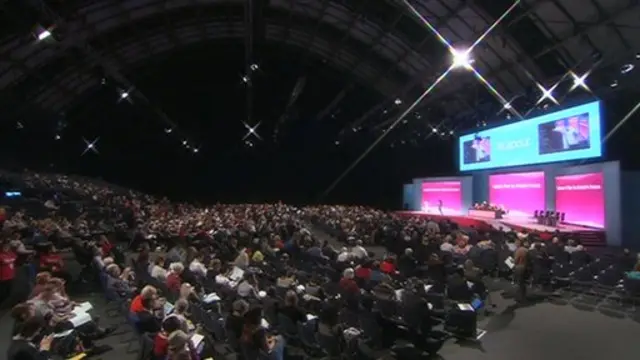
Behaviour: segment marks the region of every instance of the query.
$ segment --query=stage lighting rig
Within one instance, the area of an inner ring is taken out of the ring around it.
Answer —
[[[449,49],[452,55],[452,68],[463,68],[469,70],[473,69],[472,68],[473,61],[470,56],[471,49],[458,49],[451,47]]]

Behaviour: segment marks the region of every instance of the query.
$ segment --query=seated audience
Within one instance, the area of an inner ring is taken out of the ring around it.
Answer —
[[[240,338],[241,344],[241,350],[244,360],[256,360],[260,359],[279,360],[284,360],[284,353],[285,341],[282,336],[273,336],[268,334],[267,330],[262,327],[262,308],[255,308],[248,311],[245,315],[242,333]]]
[[[159,301],[156,296],[152,298],[142,298],[142,310],[135,313],[137,319],[136,324],[137,329],[141,333],[146,333],[155,334],[161,331],[161,319],[156,315],[156,311],[160,309],[160,305]]]
[[[294,324],[299,323],[304,323],[306,320],[306,313],[298,307],[298,297],[295,291],[289,290],[286,294],[284,300],[284,306],[278,308],[278,313],[283,315],[290,319]]]
[[[157,359],[164,359],[168,354],[168,350],[169,344],[168,340],[170,335],[177,330],[181,330],[183,325],[178,317],[167,316],[162,323],[161,330],[162,331],[158,332],[154,338],[154,346],[153,353]]]
[[[135,287],[131,286],[128,279],[130,270],[132,269],[128,268],[121,272],[119,266],[115,264],[111,264],[106,268],[107,278],[106,284],[107,288],[120,296],[124,298],[131,298],[135,290]]]
[[[7,359],[12,360],[49,360],[51,356],[50,352],[53,339],[53,335],[40,336],[44,328],[44,321],[40,318],[32,317],[20,326],[16,334],[12,339],[7,352]]]
[[[242,334],[242,330],[244,321],[244,317],[249,309],[249,305],[246,301],[242,300],[236,300],[232,306],[232,310],[231,314],[227,318],[225,324],[225,329],[227,330],[228,336],[234,336],[237,342]]]

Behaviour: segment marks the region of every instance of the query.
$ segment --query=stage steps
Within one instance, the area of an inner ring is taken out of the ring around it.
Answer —
[[[575,231],[571,236],[577,238],[583,246],[590,247],[607,247],[606,238],[606,233],[602,231]]]

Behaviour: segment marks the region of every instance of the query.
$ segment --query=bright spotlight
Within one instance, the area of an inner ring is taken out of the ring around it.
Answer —
[[[460,68],[471,69],[471,65],[473,61],[471,60],[470,55],[470,50],[468,49],[461,50],[461,49],[450,48],[451,53],[453,58],[452,65],[453,68]]]
[[[254,63],[255,64],[251,64],[250,67],[250,68],[252,71],[256,71],[260,68],[259,67],[258,65]]]
[[[125,91],[123,91],[120,95],[121,99],[125,99],[129,97],[129,93]]]
[[[46,29],[44,29],[38,33],[37,37],[39,41],[40,41],[44,40],[48,38],[52,35],[50,31]]]
[[[397,105],[401,105],[402,104],[402,100],[398,98],[396,98],[394,102],[396,106]]]

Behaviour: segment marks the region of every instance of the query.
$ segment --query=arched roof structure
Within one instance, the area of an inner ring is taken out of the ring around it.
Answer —
[[[192,44],[223,38],[242,38],[247,29],[243,19],[243,0],[141,0],[111,1],[107,0],[50,2],[42,0],[25,0],[18,10],[5,8],[5,16],[13,17],[3,27],[4,36],[0,39],[0,89],[5,95],[5,106],[26,99],[32,105],[51,112],[62,112],[100,85],[101,77],[94,69],[99,68],[116,77],[126,87],[126,73],[144,61]],[[390,100],[397,97],[411,100],[448,66],[448,51],[418,19],[410,13],[402,0],[268,0],[262,6],[262,40],[299,47],[344,73],[346,77],[372,88]],[[579,66],[587,70],[599,62],[612,62],[640,48],[635,28],[638,16],[638,0],[521,0],[511,15],[498,25],[474,52],[475,66],[503,94],[519,94],[537,81],[562,76],[563,72]],[[514,2],[510,0],[475,1],[459,0],[418,0],[409,2],[453,44],[468,45],[484,32]],[[446,81],[431,99],[460,98],[470,85],[478,85],[471,75],[462,80]],[[55,43],[36,42],[26,29],[36,24],[53,27]],[[224,57],[224,49],[211,49]]]

